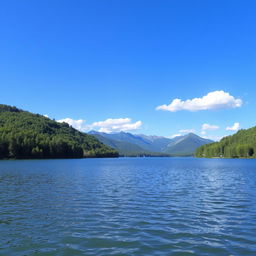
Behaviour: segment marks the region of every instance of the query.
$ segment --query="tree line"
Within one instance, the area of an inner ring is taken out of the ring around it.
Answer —
[[[251,128],[239,130],[236,134],[229,136],[225,137],[218,142],[207,144],[202,146],[198,148],[195,154],[196,157],[215,157],[238,158],[256,158],[256,127]]]
[[[38,114],[34,114],[18,109],[18,108],[5,105],[0,105],[0,158],[4,159],[7,158],[23,159],[34,158],[71,158],[94,157],[117,157],[119,152],[103,144],[92,136],[78,131],[73,128],[66,123],[60,123]]]

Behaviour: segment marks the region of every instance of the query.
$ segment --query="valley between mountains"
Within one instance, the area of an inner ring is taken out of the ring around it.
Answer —
[[[190,133],[183,136],[178,136],[173,138],[169,138],[160,136],[151,136],[140,134],[134,134],[125,132],[111,133],[107,133],[92,131],[88,133],[94,136],[100,141],[105,144],[117,150],[120,156],[193,156],[197,148],[203,145],[214,142],[211,140],[205,139],[193,133]]]

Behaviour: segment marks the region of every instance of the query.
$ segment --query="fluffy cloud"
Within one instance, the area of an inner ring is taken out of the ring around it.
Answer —
[[[114,132],[127,131],[136,130],[140,128],[143,122],[139,121],[132,123],[131,119],[129,118],[125,118],[111,119],[111,118],[103,121],[95,122],[91,125],[91,128],[94,129],[96,128],[99,132],[103,132],[108,133]]]
[[[226,127],[226,130],[229,131],[236,131],[240,128],[240,124],[237,122],[235,122],[233,126],[230,127]]]
[[[195,133],[195,129],[183,129],[178,131],[181,133]]]
[[[84,132],[86,131],[93,130],[93,129],[98,131],[107,133],[125,131],[137,130],[141,127],[142,123],[143,122],[139,121],[132,123],[131,119],[129,118],[107,119],[103,121],[93,122],[95,123],[89,124],[87,125],[85,120],[81,119],[77,120],[75,120],[71,118],[67,118],[59,120],[56,122],[63,122],[67,123],[76,129]]]
[[[219,126],[215,125],[212,125],[205,123],[203,124],[201,129],[204,130],[215,130],[219,129]]]
[[[231,95],[227,92],[220,90],[221,91],[216,91],[210,92],[206,95],[201,98],[196,98],[190,99],[183,101],[180,99],[175,99],[168,105],[162,105],[157,107],[156,109],[159,110],[169,111],[174,112],[182,110],[194,111],[207,110],[223,109],[240,107],[242,104],[242,100],[240,99],[236,99]]]
[[[82,119],[76,120],[70,118],[67,118],[59,120],[56,121],[61,123],[63,122],[67,123],[73,127],[74,128],[78,130],[83,131],[87,130],[87,128],[85,124],[86,121]]]
[[[182,136],[182,134],[174,134],[170,136],[170,138],[174,138],[177,137]]]
[[[212,130],[211,131],[219,129],[219,126],[215,125],[211,125],[206,123],[204,123],[201,128],[201,134],[204,134],[202,135],[206,134],[207,129],[208,130]]]

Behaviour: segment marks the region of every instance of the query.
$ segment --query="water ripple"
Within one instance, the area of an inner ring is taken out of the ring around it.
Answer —
[[[256,160],[240,160],[177,158],[126,158],[121,159],[98,159],[30,161],[0,161],[0,255],[119,255],[256,255]]]

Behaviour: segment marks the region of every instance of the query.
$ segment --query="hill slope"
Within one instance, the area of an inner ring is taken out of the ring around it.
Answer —
[[[95,137],[79,132],[65,123],[59,123],[55,121],[38,114],[33,114],[19,109],[15,107],[0,104],[0,158],[17,158],[21,159],[32,158],[69,158],[92,157],[110,157],[118,156],[117,151],[99,142]]]
[[[256,127],[254,127],[249,129],[243,130],[239,130],[236,134],[229,136],[225,137],[218,142],[217,142],[202,146],[201,147],[197,149],[196,154],[197,157],[216,157],[239,158],[239,157],[246,158],[256,158]]]

